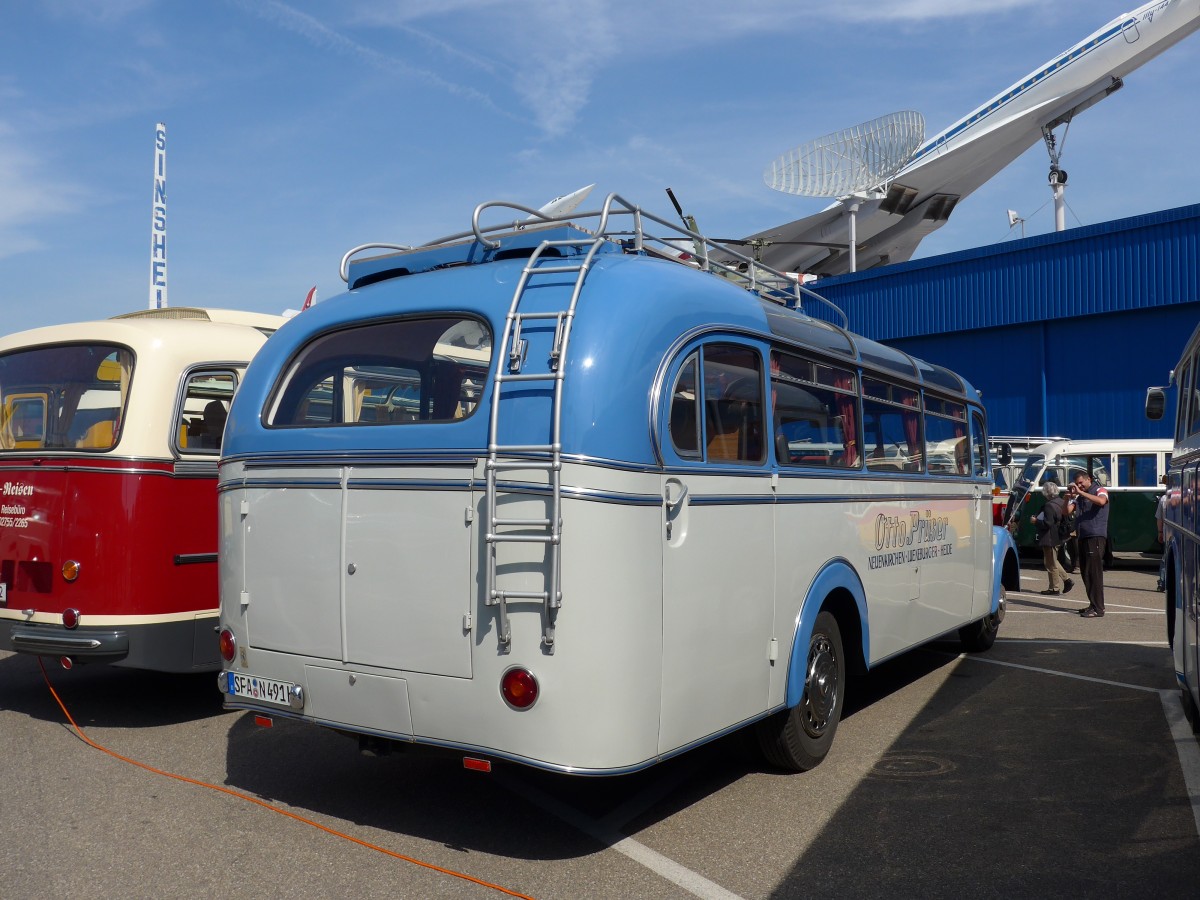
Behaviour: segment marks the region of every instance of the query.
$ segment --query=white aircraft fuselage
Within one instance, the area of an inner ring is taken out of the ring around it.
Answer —
[[[947,221],[957,202],[983,184],[1042,138],[1043,127],[1051,130],[1121,87],[1124,77],[1200,28],[1200,0],[1156,0],[1119,17],[1032,72],[923,144],[890,184],[862,196],[841,198],[818,214],[750,236],[763,263],[777,270],[827,275],[849,272],[849,206],[856,201],[856,269],[861,269],[909,259],[922,239]]]

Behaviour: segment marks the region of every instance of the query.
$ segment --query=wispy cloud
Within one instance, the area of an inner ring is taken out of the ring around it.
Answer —
[[[851,3],[833,4],[828,12],[831,16],[852,22],[877,21],[899,21],[912,23],[929,22],[972,16],[976,17],[1018,10],[1044,4],[1039,0],[878,0],[874,2],[857,4]]]
[[[29,226],[66,214],[73,214],[82,206],[87,194],[84,189],[63,179],[60,173],[52,172],[48,163],[16,143],[11,130],[5,123],[0,122],[0,244],[0,259],[39,248],[44,244],[30,233]]]
[[[448,0],[437,2],[360,2],[351,14],[356,23],[402,31],[431,44],[451,61],[462,60],[485,72],[517,96],[545,135],[553,139],[569,131],[588,104],[595,79],[620,55],[619,26],[632,17],[602,0],[577,0],[569,4],[487,0]]]
[[[154,0],[44,0],[43,5],[44,10],[55,17],[72,20],[77,22],[106,23],[116,22],[153,5]]]
[[[235,5],[276,26],[296,34],[317,48],[354,58],[378,70],[418,80],[430,86],[478,103],[499,113],[507,115],[488,95],[474,88],[443,77],[428,69],[414,66],[394,56],[383,53],[349,38],[323,23],[315,17],[277,0],[234,0]]]
[[[775,35],[784,30],[800,28],[806,33],[825,25],[893,22],[913,26],[969,16],[979,17],[1029,8],[1040,0],[866,0],[862,2],[828,4],[816,9],[790,0],[693,0],[682,14],[676,4],[643,3],[634,15],[603,0],[577,0],[570,4],[555,4],[534,0],[359,0],[347,15],[354,24],[404,31],[438,48],[451,64],[460,60],[508,84],[549,139],[568,133],[588,107],[595,82],[611,69],[645,54],[664,56],[693,52],[720,42],[756,34]]]

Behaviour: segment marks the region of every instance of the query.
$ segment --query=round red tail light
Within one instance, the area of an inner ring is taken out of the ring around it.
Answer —
[[[232,662],[236,654],[236,640],[231,630],[227,628],[221,630],[219,637],[219,647],[222,658],[227,662]]]
[[[528,670],[521,668],[513,668],[508,670],[503,674],[500,686],[502,695],[506,703],[514,709],[526,709],[532,706],[538,698],[539,692],[539,687],[535,678]]]
[[[65,628],[70,629],[75,629],[79,624],[80,618],[80,614],[78,610],[74,608],[68,608],[62,612],[62,622]]]

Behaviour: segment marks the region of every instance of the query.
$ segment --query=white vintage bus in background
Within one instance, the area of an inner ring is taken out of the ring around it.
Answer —
[[[216,309],[172,308],[136,312],[105,320],[44,327],[0,338],[0,649],[59,658],[64,666],[92,661],[175,673],[218,669],[216,484],[218,459],[226,413],[247,363],[284,319],[276,316]]]
[[[1177,388],[1173,447],[1168,474],[1164,515],[1163,585],[1165,589],[1166,635],[1170,645],[1185,712],[1194,732],[1200,735],[1200,519],[1197,508],[1197,492],[1200,488],[1200,330],[1199,326],[1191,336],[1176,367],[1171,373],[1169,383]],[[1165,412],[1165,388],[1150,388],[1147,393],[1146,416],[1153,420],[1161,419]]]
[[[1013,487],[1007,512],[1009,523],[1019,547],[1036,548],[1036,533],[1030,518],[1040,511],[1045,502],[1040,490],[1043,481],[1052,480],[1064,488],[1081,471],[1108,488],[1111,503],[1107,551],[1157,553],[1163,549],[1157,538],[1156,510],[1164,489],[1160,481],[1169,469],[1173,446],[1171,439],[1104,439],[1072,440],[1058,439],[1028,450],[1025,463]]]
[[[219,476],[222,688],[226,706],[303,720],[359,736],[365,746],[416,744],[453,750],[478,769],[500,758],[560,772],[601,775],[634,771],[738,729],[751,728],[768,761],[793,771],[814,767],[830,749],[850,677],[931,639],[951,634],[975,652],[990,647],[1020,573],[1008,532],[993,528],[985,415],[976,392],[958,376],[811,316],[823,300],[743,256],[739,269],[710,261],[707,241],[610,195],[601,210],[561,220],[485,229],[479,219],[492,206],[532,215],[527,208],[489,202],[476,209],[471,230],[413,250],[372,244],[348,252],[341,267],[350,289],[290,322],[251,364],[231,411]],[[399,252],[361,257],[371,247]]]

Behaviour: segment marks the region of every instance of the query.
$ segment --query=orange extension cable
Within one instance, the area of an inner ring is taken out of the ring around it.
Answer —
[[[341,832],[300,815],[276,807],[262,800],[239,791],[159,769],[115,752],[90,739],[74,720],[51,683],[41,657],[37,657],[38,664],[46,684],[51,694],[78,737],[89,746],[123,762],[161,776],[228,795],[257,805],[272,812],[289,818],[335,836],[402,861],[476,884],[522,900],[534,900],[528,896],[481,879],[408,856]]]

